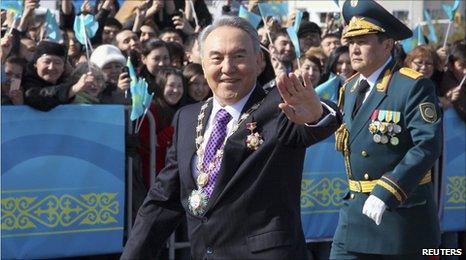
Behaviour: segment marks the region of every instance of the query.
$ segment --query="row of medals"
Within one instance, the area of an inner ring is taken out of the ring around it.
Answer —
[[[395,123],[389,122],[385,122],[375,121],[371,123],[370,122],[369,129],[370,133],[373,134],[373,139],[375,143],[379,143],[386,144],[390,141],[390,144],[395,146],[399,144],[399,139],[395,135],[401,133],[402,129],[401,126]]]

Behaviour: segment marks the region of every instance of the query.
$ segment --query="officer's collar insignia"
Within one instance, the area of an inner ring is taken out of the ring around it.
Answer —
[[[434,103],[429,102],[424,102],[426,103],[421,103],[419,106],[420,112],[423,119],[425,121],[429,123],[433,123],[437,121],[437,114]]]

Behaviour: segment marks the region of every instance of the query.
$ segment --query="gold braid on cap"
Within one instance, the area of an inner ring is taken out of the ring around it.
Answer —
[[[350,21],[345,33],[344,32],[344,37],[350,37],[368,34],[381,32],[385,32],[385,29],[382,28],[368,21],[366,21],[364,17],[358,17],[354,16]]]

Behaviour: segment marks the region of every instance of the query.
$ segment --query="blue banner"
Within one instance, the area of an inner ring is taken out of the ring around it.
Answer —
[[[348,190],[347,185],[347,178],[345,174],[344,161],[342,154],[335,150],[335,135],[332,136],[308,148],[306,153],[303,171],[303,177],[301,189],[301,217],[304,233],[306,240],[320,240],[333,238],[334,233],[338,222],[339,213],[339,209],[342,204],[342,198]]]
[[[444,112],[444,137],[445,141],[444,150],[444,166],[442,179],[441,198],[441,226],[443,231],[459,231],[466,230],[466,166],[465,162],[466,158],[465,152],[466,142],[466,133],[465,124],[453,108],[451,108]]]
[[[2,106],[2,138],[1,229],[1,259],[49,258],[122,252],[124,220],[125,178],[124,171],[125,156],[124,137],[124,112],[122,106],[89,106],[69,105],[58,107],[49,112],[40,112],[25,106]]]

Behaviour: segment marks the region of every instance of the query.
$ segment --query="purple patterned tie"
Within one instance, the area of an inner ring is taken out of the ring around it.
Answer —
[[[221,158],[215,162],[215,157],[217,150],[221,148],[226,137],[227,133],[227,125],[231,118],[231,115],[224,109],[220,109],[217,113],[215,117],[215,123],[207,144],[205,149],[203,163],[203,169],[209,173],[209,179],[207,185],[205,186],[205,190],[209,198],[211,196],[220,167],[221,162]],[[214,161],[214,168],[211,170],[209,170],[209,164]]]

